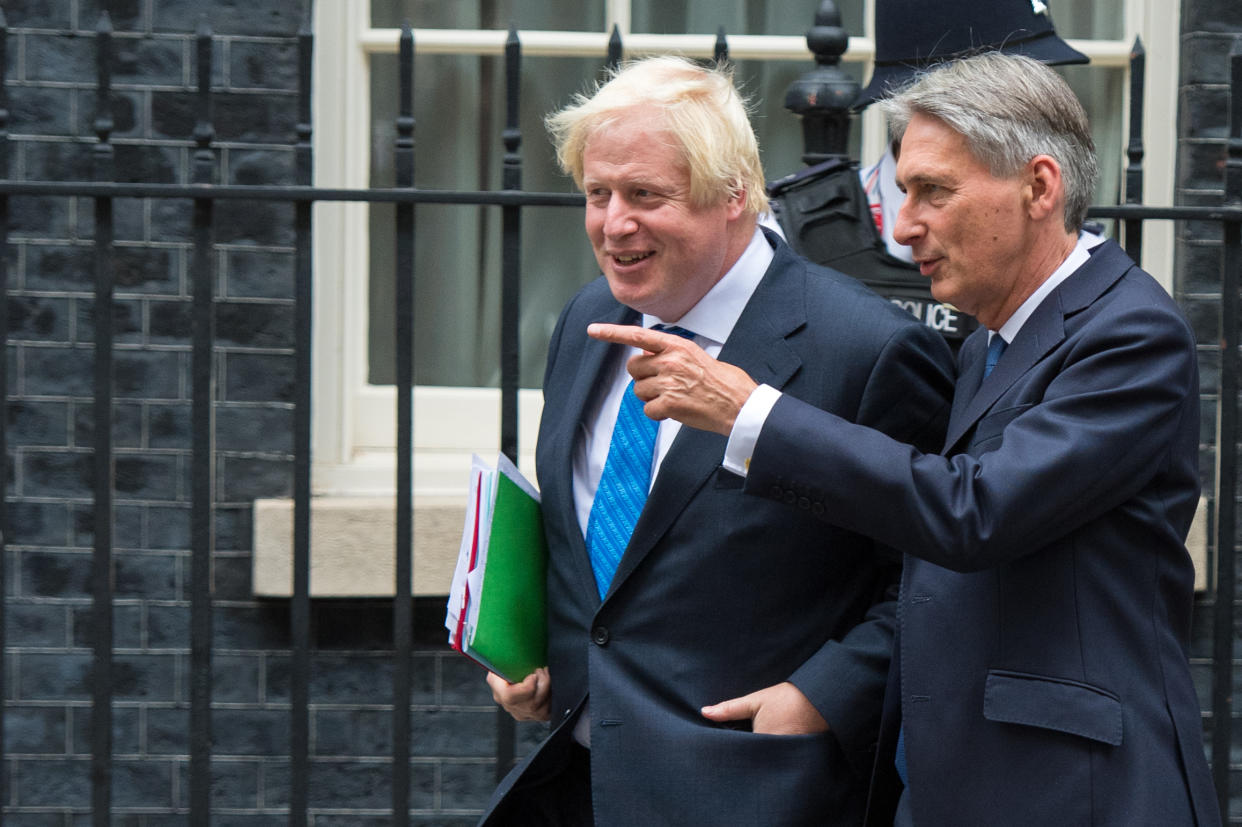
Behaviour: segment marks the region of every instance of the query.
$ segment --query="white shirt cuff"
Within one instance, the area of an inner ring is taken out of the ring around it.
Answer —
[[[782,395],[779,391],[765,384],[760,384],[751,394],[739,412],[729,437],[722,464],[724,468],[735,474],[745,477],[760,433],[765,422],[773,407]]]

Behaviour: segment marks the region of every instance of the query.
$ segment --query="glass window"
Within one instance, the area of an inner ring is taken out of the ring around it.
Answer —
[[[416,210],[415,285],[415,382],[422,385],[498,387],[499,380],[500,211],[494,208],[433,206]],[[489,55],[416,54],[415,67],[415,184],[424,188],[462,190],[500,188],[503,156],[504,82],[503,58]],[[599,272],[575,211],[564,207],[525,210],[522,243],[521,385],[539,387],[548,340],[563,302]],[[604,54],[595,59],[523,56],[521,109],[523,189],[572,191],[572,181],[559,173],[542,119],[601,76]],[[801,168],[802,138],[798,118],[783,107],[785,90],[813,65],[809,60],[744,60],[734,64],[738,83],[752,102],[752,116],[770,180]],[[811,22],[804,14],[792,15],[765,0],[752,0],[729,8],[706,2],[634,3],[635,30],[646,28],[663,33],[714,33],[719,24],[736,33],[804,35]],[[395,382],[393,298],[394,244],[391,204],[370,207],[368,382],[379,386]],[[371,56],[371,185],[392,186],[398,61],[394,54]],[[507,20],[506,3],[448,4],[409,0],[373,0],[372,24],[392,27],[405,17],[415,27],[473,27],[484,19]],[[580,28],[590,31],[587,19],[603,20],[599,4],[560,1],[535,9],[524,6],[515,21],[519,29]],[[862,0],[842,4],[852,9],[861,28]],[[862,65],[850,63],[847,68],[861,83]]]
[[[395,28],[407,19],[422,34],[416,61],[415,183],[418,187],[457,190],[500,188],[503,161],[504,71],[499,49],[510,22],[523,32],[521,142],[523,189],[571,192],[574,185],[558,171],[541,118],[596,81],[604,62],[607,34],[616,23],[627,47],[647,52],[690,49],[705,57],[721,25],[730,39],[739,85],[749,98],[769,180],[801,168],[802,127],[782,103],[789,84],[814,66],[803,37],[813,21],[815,3],[793,11],[774,0],[542,0],[536,4],[511,0],[317,0],[316,181],[326,186],[391,186],[397,83]],[[332,357],[316,359],[316,491],[386,491],[392,486],[391,450],[395,443],[392,294],[394,243],[390,207],[324,203],[316,207],[317,222],[330,222],[330,231],[316,233],[317,350]],[[498,437],[483,435],[484,425],[464,425],[461,411],[492,415],[499,371],[500,209],[428,205],[416,208],[415,454],[419,492],[457,491],[463,452],[492,449]],[[1090,113],[1104,173],[1095,200],[1106,204],[1117,200],[1125,164],[1127,53],[1136,30],[1148,44],[1145,195],[1151,204],[1170,203],[1175,149],[1169,124],[1175,119],[1178,3],[1165,0],[1098,0],[1090,5],[1053,0],[1057,32],[1094,58],[1090,66],[1060,68]],[[572,208],[525,208],[522,234],[521,385],[534,390],[541,378],[548,337],[564,302],[598,271],[582,230],[582,213]],[[838,0],[845,29],[855,39],[842,67],[861,82],[869,73],[872,0]],[[854,122],[849,153],[864,163],[872,163],[885,146],[883,120],[871,109]],[[1144,264],[1156,274],[1171,270],[1172,234],[1162,242],[1160,223],[1145,229]],[[538,421],[539,393],[524,390],[522,429]],[[533,431],[522,439],[523,455],[533,447]]]
[[[499,366],[500,212],[494,208],[433,206],[417,210],[415,370],[418,385],[496,387],[499,381]],[[503,58],[491,55],[433,53],[416,56],[416,186],[460,190],[499,188],[503,156],[504,83]],[[522,245],[521,384],[537,388],[547,341],[563,301],[598,272],[574,211],[562,207],[525,210]],[[393,27],[408,19],[416,28],[503,29],[512,21],[520,30],[601,31],[605,25],[602,1],[553,0],[537,4],[484,0],[477,3],[447,3],[428,0],[371,0],[371,20],[374,27]],[[605,56],[596,58],[525,56],[522,65],[523,188],[565,192],[573,184],[558,172],[541,118],[598,78]],[[735,35],[804,35],[812,21],[807,13],[769,0],[735,0],[725,3],[696,0],[632,0],[629,7],[633,32],[663,34],[712,34],[720,27]],[[809,60],[747,60],[734,64],[739,85],[752,100],[753,118],[769,180],[781,177],[801,167],[802,137],[797,118],[782,107],[786,88],[813,65]],[[1117,203],[1124,163],[1122,115],[1127,73],[1123,67],[1079,66],[1059,68],[1090,111],[1103,172],[1095,202]],[[368,381],[378,386],[394,382],[392,206],[371,206],[368,362]],[[378,54],[371,57],[371,185],[391,186],[398,61],[394,55]],[[1063,4],[1057,9],[1056,28],[1063,37],[1086,40],[1120,38],[1125,17],[1124,0],[1103,0],[1093,4]],[[847,32],[864,34],[864,0],[845,0],[838,4]],[[851,154],[859,158],[862,123],[852,133]],[[864,65],[853,61],[844,65],[861,83]]]
[[[1120,67],[1108,67],[1087,65],[1058,67],[1058,72],[1065,78],[1090,115],[1093,136],[1100,158],[1101,177],[1097,183],[1094,204],[1115,204],[1121,201],[1126,127],[1124,122],[1127,69]],[[1062,2],[1055,5],[1053,20],[1058,35],[1066,39],[1097,40],[1120,40],[1124,34],[1125,12],[1123,0],[1097,0],[1089,4]],[[1115,235],[1114,222],[1107,222],[1108,233]]]
[[[668,34],[695,33],[715,33],[722,25],[727,35],[737,34],[758,35],[804,35],[813,21],[816,4],[791,4],[777,0],[732,0],[728,3],[717,0],[632,0],[632,30],[636,32]],[[842,0],[836,4],[846,30],[858,37],[864,33],[864,0]]]
[[[604,25],[604,6],[602,0],[551,0],[547,2],[534,3],[517,0],[478,0],[474,2],[459,0],[371,0],[371,23],[374,28],[398,28],[406,21],[416,28],[507,29],[511,23],[520,29],[558,31],[601,31]]]
[[[416,208],[415,285],[415,382],[422,385],[497,387],[499,383],[500,210],[494,207],[434,206]],[[415,184],[421,188],[459,190],[501,188],[505,108],[503,57],[435,54],[415,58]],[[581,227],[581,213],[568,207],[523,210],[522,243],[521,381],[526,388],[539,386],[546,347],[561,306],[581,285],[599,273]],[[599,72],[604,61],[575,58],[524,58],[522,66],[521,145],[523,188],[540,191],[572,191],[573,181],[559,172],[541,117],[567,100]],[[393,206],[371,205],[369,382],[379,385],[395,383],[393,298],[394,258]],[[393,146],[395,135],[397,58],[391,54],[372,56],[372,185],[386,187],[394,183]]]

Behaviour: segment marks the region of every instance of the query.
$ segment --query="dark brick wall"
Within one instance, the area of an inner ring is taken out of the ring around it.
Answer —
[[[8,437],[12,458],[8,492],[6,703],[4,824],[45,825],[87,824],[90,800],[92,470],[93,210],[87,199],[25,197],[11,200]],[[188,805],[190,382],[189,323],[191,211],[187,202],[128,200],[116,202],[116,403],[112,425],[116,450],[113,802],[117,824],[184,824]],[[94,109],[95,27],[101,6],[108,5],[115,32],[113,65],[116,169],[122,181],[189,183],[194,143],[195,29],[204,13],[216,34],[213,61],[218,180],[237,184],[292,183],[296,111],[296,41],[303,4],[287,0],[2,0],[9,33],[6,83],[11,99],[10,174],[19,179],[90,179]],[[290,494],[292,473],[293,269],[291,207],[226,201],[217,208],[217,549],[214,559],[214,691],[213,824],[285,824],[289,795],[290,630],[287,601],[256,601],[251,594],[251,500]],[[310,805],[314,825],[384,825],[390,801],[391,610],[382,602],[322,601],[313,608]],[[418,824],[472,824],[495,781],[496,711],[477,667],[444,647],[443,601],[429,598],[416,606],[410,802]],[[538,739],[538,728],[522,728],[521,749]]]
[[[1228,57],[1235,44],[1242,42],[1242,5],[1233,0],[1182,0],[1181,43],[1176,200],[1181,205],[1218,205],[1224,203],[1224,169],[1229,110],[1228,85],[1229,76]],[[1178,222],[1174,292],[1194,326],[1199,341],[1203,411],[1202,464],[1206,492],[1214,485],[1214,452],[1217,392],[1220,377],[1219,314],[1223,232],[1219,223]],[[1192,667],[1205,713],[1211,709],[1213,622],[1214,601],[1207,596],[1197,605],[1192,646]],[[1242,825],[1242,778],[1233,770],[1228,823]],[[1242,739],[1242,725],[1235,707],[1232,728],[1235,747]],[[1205,716],[1205,739],[1211,737],[1211,718]],[[1239,673],[1235,662],[1235,684]]]

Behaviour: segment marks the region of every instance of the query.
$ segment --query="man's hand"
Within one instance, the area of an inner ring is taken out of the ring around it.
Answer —
[[[496,702],[518,721],[548,721],[550,717],[549,701],[550,695],[550,679],[547,667],[540,667],[522,681],[512,684],[494,673],[488,672],[486,679]]]
[[[655,420],[670,418],[695,428],[729,436],[738,413],[758,384],[738,367],[713,359],[697,345],[676,335],[637,327],[596,323],[588,326],[588,335],[603,341],[637,347],[646,352],[630,358],[626,368],[635,381],[635,394],[646,403],[644,410],[648,417]]]
[[[753,732],[766,734],[791,735],[825,732],[830,726],[800,690],[790,682],[784,682],[740,697],[702,708],[701,714],[710,720],[722,722],[751,719]]]

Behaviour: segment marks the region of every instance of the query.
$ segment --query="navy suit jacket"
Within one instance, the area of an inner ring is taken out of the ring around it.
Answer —
[[[1107,242],[1041,303],[981,385],[987,331],[976,332],[959,353],[960,374],[943,454],[927,454],[786,397],[775,406],[759,438],[746,482],[749,492],[777,498],[798,485],[815,487],[824,519],[907,552],[900,602],[896,690],[888,698],[875,785],[878,794],[893,789],[892,750],[899,724],[904,723],[913,817],[919,825],[1113,825],[1120,827],[1220,824],[1203,750],[1200,713],[1187,662],[1193,585],[1192,565],[1183,544],[1198,500],[1199,387],[1193,334],[1170,297],[1114,243]],[[891,824],[890,798],[873,803],[870,823]]]
[[[637,313],[616,303],[602,277],[583,289],[566,307],[551,340],[536,460],[550,554],[548,577],[552,734],[499,786],[485,823],[505,824],[503,801],[515,783],[530,788],[558,769],[570,742],[572,725],[588,694],[592,721],[590,758],[597,825],[707,824],[856,825],[862,821],[890,655],[901,556],[869,540],[815,520],[806,496],[790,495],[794,507],[743,496],[743,480],[721,468],[725,437],[683,427],[668,451],[607,596],[598,596],[572,497],[572,458],[585,413],[618,349],[585,336],[590,322],[638,323]],[[932,450],[943,440],[952,389],[952,357],[939,336],[849,277],[805,261],[771,235],[776,256],[718,357],[797,398]],[[830,723],[832,733],[792,737],[761,735],[709,722],[699,708],[788,680],[796,684]]]

